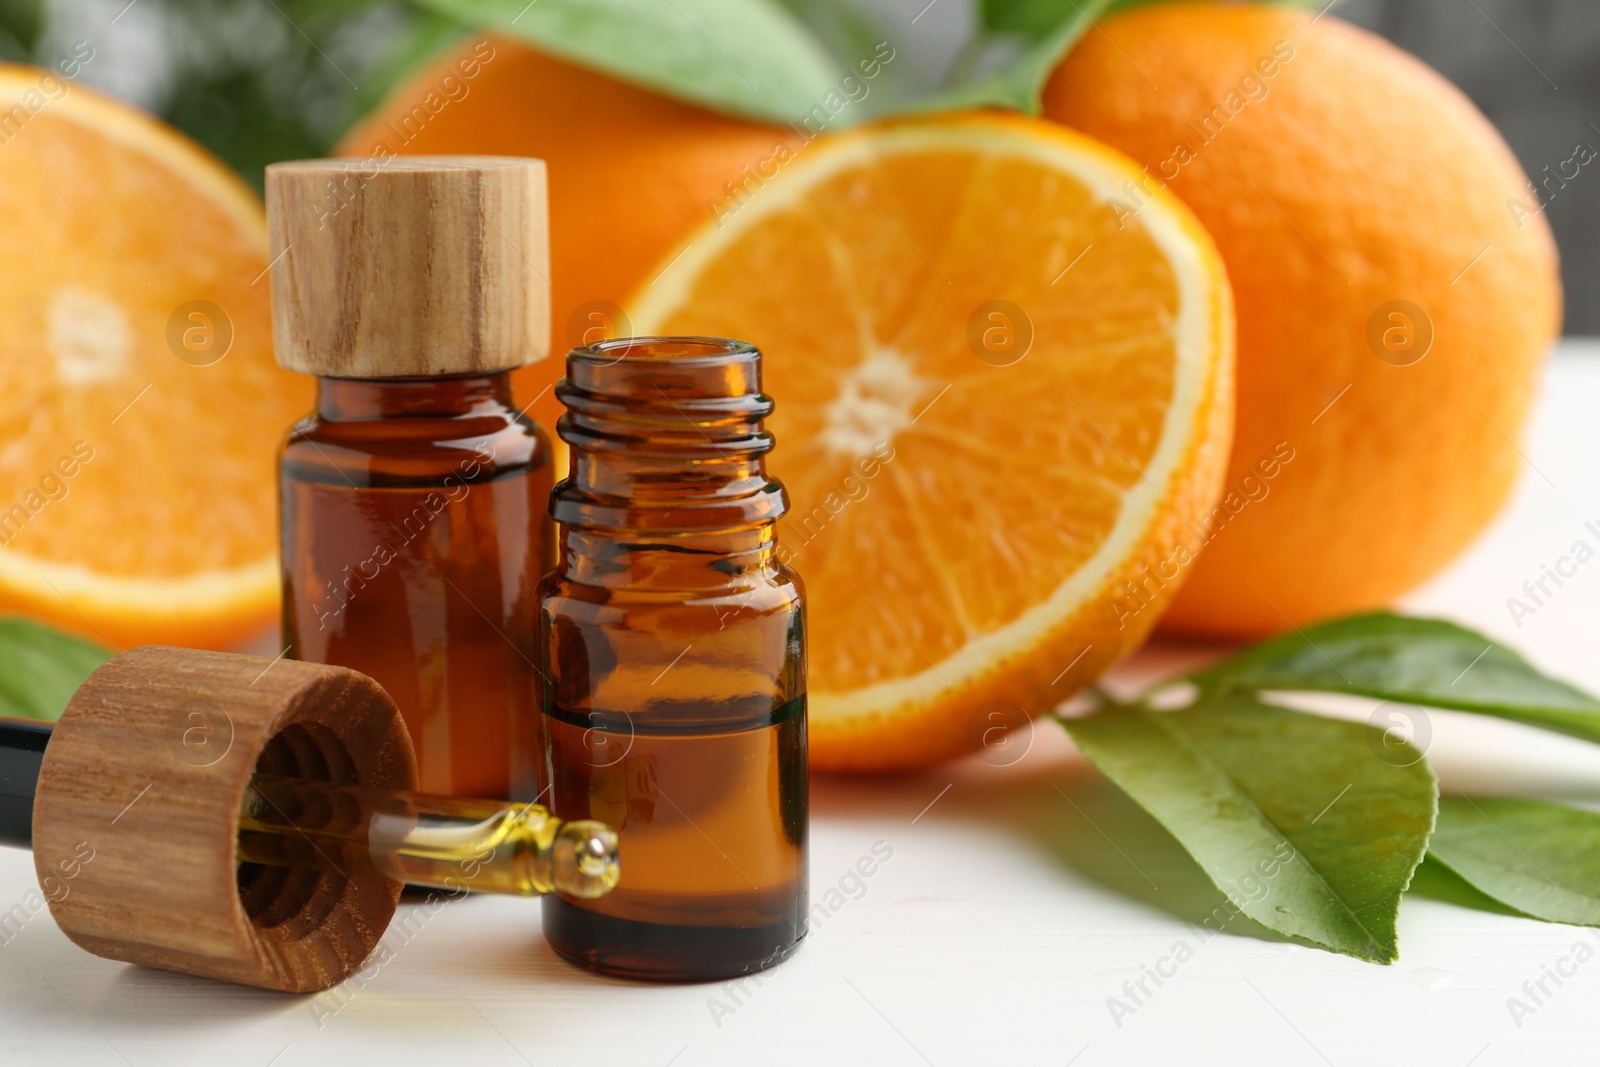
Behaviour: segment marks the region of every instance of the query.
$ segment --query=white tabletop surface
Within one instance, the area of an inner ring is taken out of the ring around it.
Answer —
[[[1000,769],[974,759],[888,780],[814,780],[811,865],[813,903],[834,887],[849,890],[793,960],[745,985],[647,986],[598,978],[561,962],[540,938],[538,905],[516,899],[471,898],[442,907],[374,973],[316,997],[282,995],[112,963],[76,950],[43,913],[0,947],[0,1064],[287,1066],[311,1064],[576,1064],[681,1067],[712,1064],[953,1065],[978,1064],[1474,1065],[1595,1063],[1600,1052],[1600,961],[1585,965],[1519,1027],[1506,1001],[1581,940],[1600,948],[1600,932],[1492,914],[1412,894],[1399,913],[1401,961],[1386,967],[1228,931],[1204,941],[1190,923],[1221,901],[1186,855],[1092,770],[1053,724],[1040,723],[1026,758]],[[1565,343],[1550,366],[1516,501],[1467,555],[1403,606],[1450,617],[1508,641],[1546,669],[1600,692],[1600,568],[1583,571],[1518,629],[1505,602],[1600,517],[1600,344]],[[1600,748],[1498,721],[1435,712],[1430,755],[1443,780],[1471,792],[1506,791],[1600,802]],[[1132,1014],[1114,1020],[1107,1001],[1182,939],[1194,954]],[[1134,684],[1193,660],[1197,650],[1158,645],[1117,671],[1111,685]],[[0,849],[0,911],[36,885],[28,854]],[[879,841],[893,852],[868,880],[847,877]],[[1370,705],[1347,701],[1340,712],[1364,718]]]

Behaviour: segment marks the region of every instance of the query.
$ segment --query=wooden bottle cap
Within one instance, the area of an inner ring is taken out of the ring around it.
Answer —
[[[371,953],[393,916],[401,886],[388,879],[237,864],[235,857],[240,805],[254,771],[398,789],[415,789],[416,771],[410,740],[394,703],[375,681],[348,668],[155,646],[128,651],[97,669],[72,697],[46,748],[38,781],[32,826],[34,862],[58,926],[79,947],[114,960],[292,992],[323,990],[351,975]]]
[[[289,370],[334,377],[413,377],[511,370],[548,354],[550,304],[546,174],[543,160],[509,157],[416,157],[379,159],[326,159],[272,164],[266,170],[274,339],[278,363]]]

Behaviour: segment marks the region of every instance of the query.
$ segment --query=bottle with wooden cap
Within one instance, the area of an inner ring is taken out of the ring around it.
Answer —
[[[553,482],[549,441],[513,402],[510,372],[547,354],[549,306],[546,176],[542,160],[497,157],[411,157],[386,160],[319,160],[276,164],[266,169],[274,340],[280,366],[318,376],[316,408],[290,430],[280,457],[280,512],[284,607],[283,635],[288,657],[349,667],[374,677],[395,699],[415,744],[420,789],[430,793],[532,800],[538,795],[535,586],[553,554],[544,506]]]

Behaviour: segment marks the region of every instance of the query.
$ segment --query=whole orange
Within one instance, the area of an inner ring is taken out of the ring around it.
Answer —
[[[1554,243],[1534,191],[1500,136],[1460,92],[1415,58],[1336,18],[1272,6],[1180,3],[1146,6],[1107,20],[1062,62],[1044,93],[1044,114],[1107,142],[1145,165],[1149,187],[1165,184],[1193,209],[1219,246],[1236,295],[1238,326],[1237,424],[1226,494],[1208,521],[1192,527],[1193,544],[1205,546],[1164,624],[1185,632],[1248,635],[1386,603],[1435,573],[1473,539],[1500,507],[1525,463],[1516,449],[1543,356],[1559,326],[1561,296]],[[1112,210],[1136,215],[1147,193],[1134,183]]]
[[[779,145],[790,141],[789,131],[714,114],[567,63],[503,37],[473,37],[414,74],[339,142],[337,154],[381,159],[390,154],[496,154],[538,157],[548,163],[552,280],[552,356],[516,373],[516,389],[523,403],[536,399],[530,413],[549,429],[560,409],[548,387],[563,374],[565,350],[577,344],[630,331],[617,314],[626,297],[658,271],[686,234],[758,187]]]

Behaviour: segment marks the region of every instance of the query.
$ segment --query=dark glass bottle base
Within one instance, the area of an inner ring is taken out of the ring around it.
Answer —
[[[747,928],[656,924],[601,915],[570,903],[553,894],[544,898],[542,914],[545,938],[561,956],[580,967],[602,975],[657,982],[691,982],[729,979],[760,972],[789,958],[799,948],[807,932],[804,917],[763,927]]]

